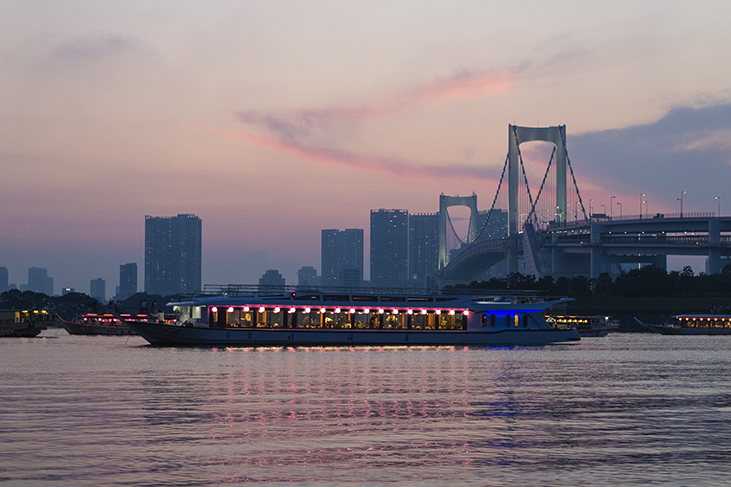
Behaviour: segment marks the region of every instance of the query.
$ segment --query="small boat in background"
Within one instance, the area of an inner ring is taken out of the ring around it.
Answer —
[[[88,313],[80,315],[74,321],[63,321],[62,325],[67,332],[72,335],[137,335],[137,333],[128,327],[124,321],[129,320],[149,321],[153,319],[150,315],[144,314],[127,314],[117,315],[110,313]]]
[[[49,326],[56,326],[58,321],[56,314],[45,310],[0,310],[0,337],[35,337]]]
[[[559,329],[564,329],[575,328],[581,337],[604,337],[610,332],[616,332],[619,328],[619,321],[615,320],[608,316],[584,316],[562,315],[547,315],[546,320],[555,327]]]
[[[660,325],[656,325],[646,324],[635,318],[637,322],[654,332],[660,333],[666,335],[731,335],[731,315],[727,314],[685,314],[672,316],[667,323]]]

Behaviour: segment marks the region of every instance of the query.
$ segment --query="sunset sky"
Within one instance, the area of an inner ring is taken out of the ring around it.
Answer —
[[[120,263],[137,262],[139,289],[144,285],[144,217],[194,213],[203,220],[203,283],[254,283],[266,269],[278,268],[289,283],[296,283],[296,270],[306,264],[320,269],[320,231],[325,228],[364,228],[367,250],[370,208],[400,208],[415,212],[437,212],[439,194],[478,195],[478,208],[489,209],[506,155],[508,124],[535,126],[566,124],[568,151],[585,204],[609,205],[613,194],[626,214],[639,212],[640,194],[646,193],[649,212],[678,212],[682,190],[685,212],[716,212],[731,214],[731,2],[721,1],[378,1],[0,1],[0,263],[9,269],[11,283],[26,284],[28,267],[47,267],[58,294],[63,286],[89,293],[89,280],[103,277],[110,297],[118,283]],[[539,144],[526,144],[524,156],[533,157],[538,186],[550,152]]]

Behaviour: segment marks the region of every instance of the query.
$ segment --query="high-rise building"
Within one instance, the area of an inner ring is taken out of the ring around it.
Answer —
[[[435,274],[438,270],[439,242],[439,213],[412,214],[409,214],[409,278],[414,284],[421,285],[426,284],[427,277]]]
[[[106,300],[106,289],[105,282],[102,278],[98,278],[90,281],[90,296],[98,301],[103,302]]]
[[[408,253],[409,249],[408,240],[409,231],[407,210],[385,209],[371,210],[370,217],[371,228],[370,243],[370,256],[371,282],[373,286],[385,287],[389,286],[404,287],[408,285]]]
[[[7,268],[4,266],[0,266],[0,293],[4,292],[8,290],[9,290],[9,274]]]
[[[127,263],[129,264],[120,265],[119,289],[117,295],[117,299],[124,300],[135,294],[137,291],[137,263]]]
[[[175,217],[156,217],[145,215],[145,292],[152,294],[169,295],[179,293],[189,293],[201,291],[202,229],[202,222],[200,218],[192,214],[180,214]]]
[[[347,229],[342,231],[335,229],[322,230],[321,251],[321,265],[322,273],[321,282],[322,286],[337,286],[360,287],[363,279],[363,229]]]
[[[278,270],[274,269],[266,271],[259,280],[259,284],[260,288],[271,290],[283,290],[285,286],[285,280]]]
[[[320,286],[321,280],[319,275],[318,277],[317,271],[314,267],[310,266],[302,266],[298,271],[298,286],[303,287],[309,288],[316,287]]]
[[[48,276],[46,268],[41,268],[33,267],[28,269],[28,290],[43,293],[52,296],[53,294],[53,278]]]

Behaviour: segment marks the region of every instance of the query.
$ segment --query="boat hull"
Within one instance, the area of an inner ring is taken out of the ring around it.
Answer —
[[[651,329],[664,335],[731,335],[731,328],[714,328],[710,327],[706,328],[680,327],[656,326],[648,325]]]
[[[47,327],[43,326],[36,326],[32,323],[13,323],[9,324],[4,324],[0,326],[0,337],[34,337],[40,334]]]
[[[67,332],[72,335],[97,335],[124,336],[135,335],[138,334],[127,326],[112,326],[100,324],[84,324],[73,322],[63,322],[62,325]]]
[[[392,331],[361,329],[313,329],[211,328],[193,328],[141,322],[126,322],[130,327],[154,346],[242,346],[249,347],[272,346],[444,346],[459,345],[463,346],[508,345],[538,345],[579,340],[581,336],[574,330],[504,330],[492,332],[475,332],[460,330],[406,330]]]
[[[605,327],[579,328],[577,328],[578,333],[582,338],[591,337],[604,337],[610,332],[614,332],[618,331],[618,327],[614,326],[609,326]]]

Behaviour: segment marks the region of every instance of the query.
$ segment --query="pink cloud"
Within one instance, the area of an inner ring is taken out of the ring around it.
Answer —
[[[425,178],[465,178],[498,183],[485,176],[486,168],[460,165],[430,166],[421,165],[410,160],[359,154],[352,152],[323,147],[311,146],[270,136],[239,132],[218,130],[209,132],[220,138],[259,147],[265,148],[317,163],[356,168],[402,176],[406,175]]]
[[[241,111],[236,114],[239,121],[275,133],[282,138],[291,139],[308,135],[315,130],[321,130],[336,124],[353,123],[375,118],[392,116],[413,106],[430,104],[434,105],[463,100],[477,100],[493,95],[510,92],[513,73],[463,72],[446,78],[438,78],[433,81],[412,87],[392,94],[379,103],[335,106],[297,110],[280,114],[258,111]]]
[[[339,165],[399,175],[413,175],[432,178],[454,177],[487,180],[484,169],[465,165],[426,166],[408,160],[362,154],[315,145],[310,136],[328,134],[332,126],[351,124],[371,119],[391,116],[415,106],[441,104],[462,100],[476,100],[510,91],[513,73],[463,72],[444,78],[440,78],[393,93],[378,103],[335,106],[297,110],[280,113],[261,111],[241,111],[235,114],[240,123],[259,129],[257,134],[252,133],[224,134],[225,138],[273,150],[318,163]]]

